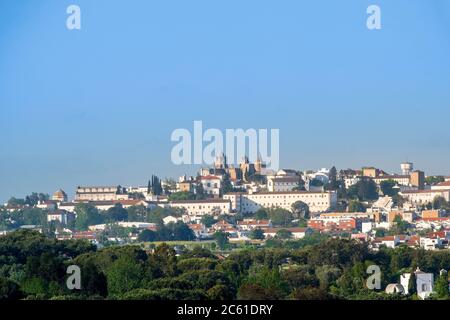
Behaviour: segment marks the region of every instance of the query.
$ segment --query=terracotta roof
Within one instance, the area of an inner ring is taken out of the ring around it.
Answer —
[[[385,236],[387,237],[376,238],[376,240],[381,242],[386,241],[394,241],[396,237],[394,236]]]
[[[308,228],[267,228],[263,229],[264,233],[276,233],[281,230],[286,230],[291,232],[292,233],[302,233],[306,232]]]
[[[408,179],[411,177],[407,175],[381,175],[375,178],[374,179],[374,180],[381,179],[381,180],[388,179]]]
[[[450,189],[445,189],[439,190],[435,189],[435,190],[428,189],[426,190],[408,190],[400,192],[403,194],[407,194],[424,193],[435,193],[450,192]]]
[[[208,176],[202,176],[201,175],[200,180],[222,180],[219,177],[210,175]]]
[[[444,181],[446,182],[442,182],[435,185],[435,186],[444,187],[450,187],[450,181]]]
[[[270,224],[270,220],[243,220],[238,222],[238,225],[261,225]]]
[[[230,203],[230,200],[218,199],[207,199],[205,200],[181,200],[171,201],[172,204],[193,204],[210,203]]]

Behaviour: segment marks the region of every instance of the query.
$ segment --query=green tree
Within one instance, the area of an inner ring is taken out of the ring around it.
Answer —
[[[442,176],[429,176],[425,178],[425,181],[427,185],[435,185],[439,183],[441,183],[445,181],[445,178]]]
[[[204,215],[201,220],[201,223],[205,225],[205,226],[209,228],[214,224],[216,223],[216,219],[211,215]]]
[[[253,229],[250,233],[250,238],[254,240],[264,240],[265,238],[265,236],[263,230],[259,228],[255,228],[257,229]]]
[[[357,199],[360,201],[371,201],[379,199],[377,184],[370,178],[366,177],[362,177],[360,181],[359,181],[354,185],[349,188],[348,193],[348,197],[352,199]]]
[[[226,194],[232,192],[234,188],[233,187],[231,183],[230,177],[229,174],[225,174],[223,177],[222,183],[221,184],[222,190],[222,194]]]
[[[205,194],[203,186],[204,185],[200,182],[196,184],[195,190],[196,200],[201,200],[205,199]]]
[[[128,219],[128,211],[125,209],[123,207],[119,202],[118,204],[116,204],[112,207],[108,209],[106,213],[106,217],[111,221],[127,221]]]
[[[8,205],[13,206],[25,205],[26,203],[24,199],[20,199],[13,197],[11,197],[7,202]]]
[[[299,176],[299,181],[296,187],[293,188],[293,191],[306,191],[305,185],[305,181],[300,177]]]
[[[269,268],[263,265],[254,265],[249,271],[249,276],[244,280],[242,285],[239,289],[238,296],[240,300],[278,300],[286,298],[288,291],[288,285],[282,277],[278,269],[279,268]]]
[[[366,212],[366,208],[365,207],[360,201],[356,200],[351,200],[348,207],[348,212],[352,212],[350,213],[357,212]]]
[[[276,238],[279,239],[283,240],[287,240],[292,238],[292,232],[288,230],[284,229],[280,229],[276,234]]]
[[[161,180],[155,175],[152,175],[150,182],[149,180],[148,188],[151,194],[156,195],[160,195],[163,193],[163,189],[161,184]]]
[[[143,265],[131,258],[132,257],[123,256],[114,261],[111,266],[108,270],[106,276],[107,276],[108,290],[109,295],[113,297],[116,296],[120,297],[122,295],[132,290],[140,287],[144,276],[144,270]]]
[[[309,206],[305,203],[301,201],[298,201],[293,204],[291,210],[293,214],[296,219],[309,219],[310,213]]]
[[[138,241],[143,242],[153,242],[157,240],[157,233],[154,231],[147,229],[141,232],[138,237]]]
[[[174,193],[169,196],[169,201],[174,201],[193,200],[196,198],[195,194],[186,191],[184,192],[178,192]]]
[[[269,215],[266,209],[262,208],[259,208],[254,215],[254,219],[259,220],[264,220],[269,218]]]
[[[433,200],[432,205],[433,209],[437,210],[449,208],[450,207],[448,203],[444,197],[440,196],[436,196]]]
[[[339,189],[340,187],[340,183],[338,180],[337,175],[337,171],[336,167],[333,166],[330,170],[329,173],[329,181],[326,187],[327,190],[331,190],[335,191]]]
[[[396,188],[397,184],[394,180],[385,180],[387,181],[382,181],[380,184],[380,189],[384,196],[388,196],[393,197],[397,195],[399,191],[399,188]]]
[[[75,224],[76,229],[81,230],[87,230],[89,225],[94,225],[99,224],[103,222],[103,217],[99,213],[97,208],[90,204],[84,203],[80,203],[75,206],[76,219]]]
[[[391,229],[391,233],[393,234],[398,235],[406,234],[410,226],[408,222],[404,221],[401,216],[396,216],[393,222],[395,223]]]
[[[217,232],[214,234],[214,238],[216,241],[217,246],[222,250],[225,250],[229,243],[229,237],[227,233],[223,232]]]
[[[446,272],[442,272],[442,273],[438,278],[436,281],[435,288],[436,295],[438,299],[448,300],[450,299],[449,286],[449,282],[448,273]]]
[[[127,209],[128,213],[128,221],[139,222],[145,222],[146,220],[147,213],[147,209],[145,206],[141,205],[137,206],[132,206]]]
[[[18,300],[22,298],[23,298],[23,294],[20,289],[20,286],[16,283],[6,278],[2,277],[0,277],[0,302],[6,300]]]
[[[293,219],[294,219],[292,213],[287,210],[281,208],[277,208],[272,210],[271,211],[269,215],[269,216],[272,222],[275,226],[287,227],[291,224]]]

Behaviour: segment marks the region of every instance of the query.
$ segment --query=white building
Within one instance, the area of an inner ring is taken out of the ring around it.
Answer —
[[[174,217],[175,216],[168,216],[164,218],[163,217],[163,221],[164,225],[167,225],[171,223],[177,223],[177,222],[182,220],[182,219]]]
[[[68,200],[67,194],[61,189],[59,189],[59,190],[54,193],[53,192],[52,199],[53,201],[62,202],[67,202]]]
[[[409,186],[410,184],[410,175],[384,175],[373,178],[376,184],[380,185],[382,181],[387,181],[391,180],[395,182],[399,185],[405,186]]]
[[[145,196],[148,194],[148,186],[141,186],[135,187],[129,186],[131,187],[127,187],[126,190],[128,194],[135,194],[133,193],[141,194]]]
[[[296,187],[298,187],[300,181],[300,177],[298,176],[277,176],[273,177],[268,177],[267,182],[267,188],[269,192],[289,192],[293,191]]]
[[[361,177],[357,176],[352,176],[354,177],[345,177],[344,180],[345,185],[346,189],[348,189],[352,186],[357,184],[360,180],[361,182]]]
[[[450,190],[450,181],[447,181],[440,183],[436,185],[432,186],[431,187],[432,190],[448,190],[446,191]]]
[[[290,232],[292,236],[292,239],[303,239],[310,231],[310,229],[306,228],[266,228],[268,229],[263,229],[264,235],[266,239],[275,238],[277,234],[280,230],[286,230]]]
[[[147,229],[156,229],[157,225],[153,223],[139,222],[118,222],[114,224],[116,224],[121,227],[126,228],[134,228],[142,230]],[[87,228],[91,231],[102,231],[106,229],[109,225],[107,224],[101,224],[97,225],[92,225]]]
[[[47,201],[39,201],[37,205],[36,206],[37,208],[45,210],[56,210],[57,206],[57,203],[55,201],[49,200]]]
[[[437,250],[442,247],[443,243],[443,239],[437,235],[434,235],[426,237],[421,237],[420,240],[420,247],[428,251],[432,251]]]
[[[308,180],[317,180],[321,181],[324,185],[328,183],[329,181],[329,174],[330,170],[325,168],[323,168],[315,172],[309,174],[306,176],[310,179]]]
[[[169,203],[169,207],[175,208],[184,209],[188,215],[193,216],[212,215],[231,214],[231,204],[229,200],[223,199],[208,199],[206,200],[193,200],[173,201]]]
[[[259,220],[249,219],[245,219],[242,221],[238,221],[237,226],[238,230],[243,231],[250,231],[255,229],[259,229],[272,228],[272,222],[269,220]]]
[[[75,209],[76,203],[72,202],[65,202],[67,203],[62,203],[58,204],[58,208],[62,210],[64,210],[70,212],[75,212]]]
[[[47,220],[48,222],[57,221],[64,225],[66,225],[72,221],[76,220],[75,219],[75,214],[68,212],[64,210],[58,210],[50,212],[47,215]]]
[[[434,275],[431,273],[426,273],[422,272],[419,267],[415,273],[416,279],[417,293],[419,297],[423,300],[425,300],[429,298],[434,291]]]
[[[430,203],[437,197],[443,197],[446,201],[450,201],[450,189],[446,189],[448,190],[422,190],[408,191],[404,191],[400,192],[400,195],[406,199],[408,201],[415,205],[421,205]]]
[[[232,210],[244,213],[254,213],[262,208],[282,208],[290,211],[294,203],[301,201],[307,204],[311,212],[325,212],[335,207],[337,203],[337,194],[334,192],[316,192],[299,191],[295,192],[264,192],[252,194],[240,193],[232,193],[224,195],[224,199],[231,201]]]
[[[208,229],[204,224],[198,223],[200,224],[189,224],[188,226],[194,233],[197,239],[203,239],[212,237],[213,235]]]
[[[221,184],[222,181],[220,177],[211,175],[207,175],[209,176],[203,176],[199,177],[199,183],[201,183],[203,187],[204,193],[209,195],[216,196],[220,196]]]
[[[105,201],[126,200],[130,199],[128,194],[127,194],[125,189],[120,186],[78,186],[76,192],[75,197],[75,201]]]

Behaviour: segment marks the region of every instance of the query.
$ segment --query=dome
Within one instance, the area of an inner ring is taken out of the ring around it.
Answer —
[[[52,200],[59,201],[67,201],[67,194],[61,189],[60,189],[53,193]]]
[[[403,286],[399,284],[389,284],[386,289],[386,293],[389,294],[403,294],[405,292]]]

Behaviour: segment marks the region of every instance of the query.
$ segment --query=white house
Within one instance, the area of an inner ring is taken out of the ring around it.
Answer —
[[[199,183],[201,183],[203,187],[204,193],[210,195],[214,196],[218,196],[220,195],[221,185],[222,181],[220,177],[211,175],[207,175],[209,176],[203,176],[199,177]]]
[[[292,239],[303,239],[310,231],[310,229],[306,228],[266,228],[268,229],[263,229],[264,235],[266,239],[275,238],[277,234],[280,230],[285,230],[289,231],[292,235]]]
[[[300,181],[300,177],[296,176],[279,176],[275,177],[268,177],[267,182],[267,188],[269,192],[288,192],[292,191],[296,188],[298,187]]]
[[[182,219],[177,218],[173,216],[168,216],[164,218],[163,219],[164,226],[165,225],[172,223],[176,223]]]
[[[224,199],[231,201],[232,206],[232,210],[245,213],[254,213],[262,208],[282,208],[287,210],[291,210],[294,203],[301,201],[307,204],[311,212],[325,212],[335,207],[337,203],[337,194],[334,192],[317,192],[298,191],[294,192],[263,192],[251,194],[241,193],[232,193],[224,195]]]
[[[429,190],[421,190],[405,191],[401,191],[400,194],[403,197],[408,201],[415,205],[421,205],[431,203],[437,197],[443,197],[446,201],[450,201],[450,190],[433,190],[427,189]]]
[[[64,210],[55,210],[57,211],[52,211],[47,214],[47,220],[48,222],[57,221],[64,225],[66,225],[71,222],[75,220],[75,216],[76,217],[74,213],[68,212]]]
[[[423,300],[425,300],[429,298],[434,291],[434,274],[430,273],[425,273],[423,272],[418,268],[415,273],[416,279],[417,295]]]
[[[184,209],[188,215],[193,216],[211,215],[230,214],[231,212],[231,204],[229,200],[223,199],[208,199],[204,200],[187,200],[173,201],[168,204],[172,208],[177,208]]]

